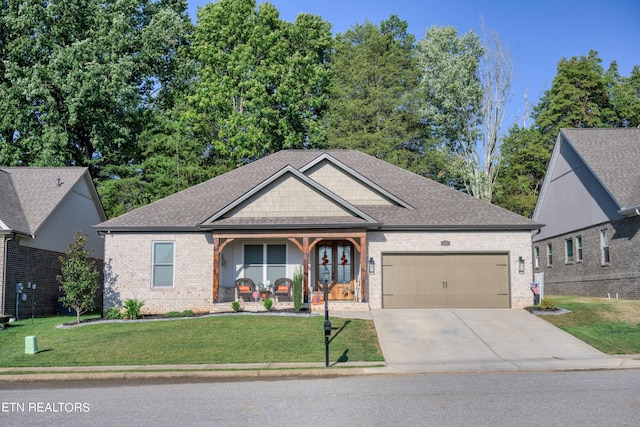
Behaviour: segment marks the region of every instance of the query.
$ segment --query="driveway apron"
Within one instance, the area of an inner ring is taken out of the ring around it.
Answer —
[[[377,331],[381,348],[390,371],[421,371],[425,372],[507,370],[555,370],[578,369],[616,368],[620,361],[599,351],[523,309],[388,309],[371,311]]]

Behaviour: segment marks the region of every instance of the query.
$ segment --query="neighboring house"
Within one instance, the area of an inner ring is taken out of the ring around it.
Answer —
[[[59,258],[73,241],[74,234],[78,231],[89,234],[86,248],[91,250],[95,259],[102,260],[104,245],[99,236],[90,227],[107,219],[87,168],[77,167],[44,168],[30,167],[0,167],[0,311],[15,316],[18,302],[18,317],[32,316],[32,308],[35,315],[54,314],[59,310],[59,284],[55,278],[60,272]],[[22,284],[25,301],[16,292],[16,283]]]
[[[145,312],[228,310],[236,295],[235,283],[238,278],[249,278],[257,285],[268,286],[280,278],[292,278],[297,268],[304,272],[304,301],[316,301],[323,291],[325,270],[330,277],[329,303],[332,308],[357,309],[408,307],[519,307],[531,305],[532,297],[529,288],[532,272],[518,269],[531,264],[531,231],[540,228],[535,222],[357,151],[339,150],[326,151],[293,150],[276,153],[96,226],[105,239],[105,308],[122,305],[127,299],[143,300]]]
[[[640,128],[625,129],[562,129],[558,136],[534,213],[533,219],[545,224],[545,228],[533,236],[534,271],[544,273],[545,294],[573,295],[638,299],[640,295]]]

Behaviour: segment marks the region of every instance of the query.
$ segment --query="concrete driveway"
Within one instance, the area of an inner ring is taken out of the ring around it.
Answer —
[[[371,314],[375,324],[388,371],[405,372],[495,371],[516,370],[559,370],[619,368],[640,366],[639,359],[608,356],[523,309],[388,309],[384,310],[373,310]]]

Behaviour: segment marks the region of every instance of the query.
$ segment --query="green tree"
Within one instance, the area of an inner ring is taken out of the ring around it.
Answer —
[[[389,19],[381,22],[379,26],[369,22],[355,25],[345,33],[337,35],[336,52],[331,65],[332,77],[330,109],[327,123],[329,147],[357,149],[374,156],[410,169],[421,168],[419,158],[425,151],[423,129],[420,123],[414,95],[419,78],[413,53],[414,37],[407,33],[407,23],[393,14]]]
[[[268,3],[263,3],[257,8],[254,0],[221,0],[199,9],[197,26],[192,37],[191,52],[198,66],[197,77],[191,89],[188,106],[183,113],[183,120],[205,148],[209,164],[221,164],[231,168],[283,149],[303,148],[317,145],[323,138],[321,119],[326,106],[326,94],[329,76],[325,65],[331,46],[330,25],[315,15],[300,14],[294,23],[282,21],[276,8]]]
[[[91,167],[92,175],[106,180],[113,176],[108,173],[99,174],[110,165],[132,164],[137,161],[136,138],[144,127],[150,109],[158,97],[163,95],[164,84],[171,78],[172,61],[189,25],[185,0],[169,0],[157,2],[152,0],[79,0],[27,1],[3,0],[3,12],[0,16],[3,33],[3,79],[0,83],[1,91],[8,90],[9,96],[0,96],[0,112],[14,111],[2,124],[0,162],[25,165],[81,165]]]
[[[501,143],[501,171],[496,182],[494,199],[494,203],[511,211],[530,218],[537,202],[538,195],[546,173],[546,166],[550,158],[551,152],[549,147],[545,140],[536,129],[514,125]]]
[[[588,56],[574,57],[568,60],[563,58],[559,61],[556,75],[552,83],[552,87],[546,92],[534,110],[533,117],[535,124],[541,135],[547,139],[548,145],[552,148],[556,138],[561,128],[589,128],[611,126],[606,121],[606,113],[610,108],[610,101],[608,89],[600,59],[596,51],[590,51]]]
[[[610,103],[610,107],[606,112],[605,118],[608,124],[615,127],[636,127],[640,126],[640,67],[636,66],[632,69],[630,77],[626,78],[621,76],[616,61],[613,61],[605,74],[605,79],[609,93]]]
[[[431,130],[432,134],[446,150],[450,159],[446,171],[450,185],[459,188],[464,188],[470,194],[474,194],[474,186],[478,187],[473,179],[474,170],[478,170],[481,164],[477,147],[481,135],[483,90],[482,83],[478,73],[482,56],[485,51],[478,36],[471,31],[459,37],[454,27],[433,27],[427,30],[424,38],[417,43],[417,57],[421,75],[420,88],[422,117]]]
[[[63,295],[59,300],[65,307],[76,311],[77,319],[77,323],[80,323],[80,316],[85,313],[94,309],[95,305],[94,299],[99,288],[98,278],[99,274],[95,266],[96,260],[90,257],[91,252],[85,249],[85,247],[88,236],[77,232],[74,236],[74,240],[67,249],[64,256],[60,256],[59,260],[61,268],[61,274],[56,277],[61,286],[61,291]]]

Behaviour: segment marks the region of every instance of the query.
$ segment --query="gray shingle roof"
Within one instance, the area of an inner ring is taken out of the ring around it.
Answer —
[[[562,129],[561,131],[567,140],[620,205],[621,209],[640,206],[640,128],[612,128],[610,129]]]
[[[41,226],[79,179],[88,172],[86,168],[80,167],[1,167],[0,172],[0,221],[6,225],[8,231],[13,231],[24,234],[35,235]]]
[[[399,228],[416,229],[433,228],[438,229],[461,228],[486,229],[536,229],[540,226],[531,220],[501,208],[482,201],[383,161],[354,150],[285,150],[271,155],[185,190],[100,224],[96,228],[101,230],[152,229],[194,229],[213,215],[253,189],[288,165],[299,170],[319,157],[326,154],[403,201],[409,206],[355,206],[380,223],[383,229]],[[317,225],[318,218],[298,218],[285,220],[292,225]],[[253,221],[256,226],[263,225],[267,227],[277,225],[278,221],[271,218],[260,218]],[[245,217],[237,224],[247,226],[252,222]],[[220,219],[220,225],[234,223],[233,219]]]

